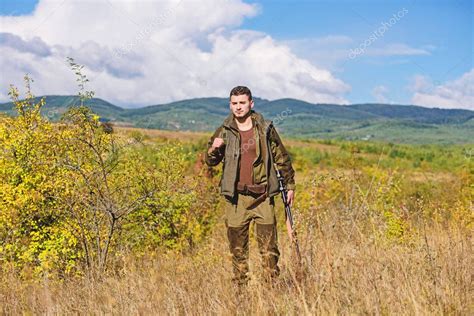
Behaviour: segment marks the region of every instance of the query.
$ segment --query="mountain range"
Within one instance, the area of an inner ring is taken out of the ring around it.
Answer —
[[[403,143],[436,143],[440,144],[457,143],[474,143],[474,111],[458,109],[446,109],[430,108],[411,105],[377,104],[356,104],[348,105],[326,104],[314,104],[294,99],[267,100],[255,97],[255,110],[263,114],[265,118],[273,120],[278,130],[286,136],[298,138],[311,138],[359,140],[373,140]],[[85,104],[101,117],[101,121],[110,121],[117,125],[169,130],[206,131],[213,131],[229,113],[228,98],[198,98],[136,108],[123,108],[99,98],[89,99]],[[42,110],[43,115],[55,122],[70,107],[80,104],[78,96],[63,96],[45,95],[46,104]],[[0,111],[14,116],[15,112],[12,102],[0,104]]]

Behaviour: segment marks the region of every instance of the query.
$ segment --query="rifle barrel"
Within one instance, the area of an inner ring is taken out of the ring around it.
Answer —
[[[283,177],[278,169],[276,165],[275,164],[275,169],[277,174],[277,178],[279,183],[279,191],[280,189],[282,199],[285,207],[285,211],[287,220],[290,224],[289,227],[287,226],[288,231],[291,242],[295,245],[295,249],[298,257],[299,263],[300,265],[301,263],[301,255],[299,245],[294,227],[293,217],[292,214],[290,205],[288,203],[287,197],[287,193],[284,187],[283,178]]]

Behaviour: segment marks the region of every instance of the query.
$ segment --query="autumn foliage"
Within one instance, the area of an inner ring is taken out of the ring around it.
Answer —
[[[152,251],[160,247],[183,250],[191,248],[206,235],[213,219],[212,191],[204,193],[207,189],[207,178],[190,177],[185,174],[189,154],[178,144],[145,144],[136,133],[129,136],[119,136],[106,129],[95,114],[86,106],[71,107],[59,123],[53,124],[40,115],[44,100],[35,104],[30,88],[30,79],[26,77],[27,94],[23,100],[19,100],[19,91],[13,86],[10,93],[19,114],[15,117],[1,117],[0,128],[0,176],[1,180],[0,229],[0,256],[3,269],[12,269],[25,276],[63,275],[90,273],[101,273],[106,270],[107,263],[119,253]]]

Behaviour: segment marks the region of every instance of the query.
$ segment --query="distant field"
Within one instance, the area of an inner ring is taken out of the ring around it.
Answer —
[[[377,163],[380,157],[384,157],[381,167],[392,167],[396,166],[411,170],[411,169],[425,171],[429,169],[450,171],[472,161],[474,154],[474,143],[445,145],[439,144],[401,144],[379,141],[353,141],[305,138],[297,137],[280,132],[281,136],[297,163],[305,165],[332,165],[344,167],[344,163],[336,162],[334,158],[353,153],[367,165]],[[142,134],[147,141],[156,142],[168,140],[176,140],[192,146],[193,150],[198,154],[199,148],[203,151],[212,133],[207,132],[174,131],[151,129],[145,129],[129,127],[115,127],[116,133],[122,135],[132,135],[136,133]]]

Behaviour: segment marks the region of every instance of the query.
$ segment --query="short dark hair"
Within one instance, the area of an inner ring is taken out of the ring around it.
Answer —
[[[229,98],[233,96],[246,95],[248,96],[250,102],[252,99],[252,94],[249,88],[245,86],[236,86],[231,90]]]

